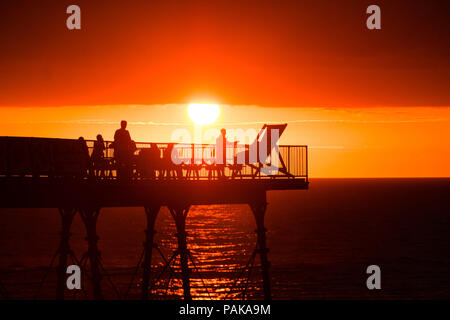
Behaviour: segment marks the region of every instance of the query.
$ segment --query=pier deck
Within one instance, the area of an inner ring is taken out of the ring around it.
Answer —
[[[53,181],[47,178],[11,178],[0,178],[0,207],[7,208],[51,208],[74,207],[143,207],[155,204],[164,206],[179,203],[194,205],[209,204],[244,204],[259,201],[265,201],[266,191],[277,190],[299,190],[308,188],[308,183],[305,178],[286,179],[239,179],[222,181],[218,180],[191,180],[179,181],[175,180],[122,182],[116,181],[65,181],[61,180]]]

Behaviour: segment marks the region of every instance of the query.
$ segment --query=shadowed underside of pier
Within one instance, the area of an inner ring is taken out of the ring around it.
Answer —
[[[107,181],[61,181],[44,178],[0,178],[0,185],[1,200],[0,207],[9,208],[50,208],[73,207],[118,207],[147,206],[152,204],[165,205],[175,205],[226,204],[247,203],[265,201],[266,191],[275,190],[299,190],[308,188],[308,182],[304,179],[287,179],[229,180],[199,181],[195,180],[177,181],[172,180],[164,181],[139,181],[129,182]]]
[[[0,208],[58,208],[61,216],[62,226],[60,245],[50,264],[50,270],[58,256],[56,299],[65,299],[65,290],[66,269],[70,256],[83,270],[87,270],[88,259],[94,299],[103,299],[102,286],[103,271],[98,246],[99,239],[96,229],[97,219],[102,207],[129,207],[133,206],[144,207],[147,218],[146,238],[142,255],[138,263],[142,268],[141,298],[147,300],[152,291],[152,250],[158,247],[154,240],[156,218],[161,207],[167,206],[175,222],[177,230],[178,248],[168,260],[160,275],[153,275],[153,277],[159,279],[166,269],[171,270],[174,259],[179,256],[184,299],[191,300],[190,274],[192,266],[196,268],[187,245],[186,218],[191,205],[226,204],[248,204],[253,212],[256,224],[257,242],[255,250],[249,262],[253,266],[255,257],[258,252],[260,257],[264,296],[265,299],[271,299],[268,252],[266,241],[266,229],[264,225],[264,217],[266,209],[266,192],[272,190],[283,190],[308,189],[308,179],[294,178],[236,179],[214,180],[137,180],[133,181],[82,179],[55,179],[40,177],[2,177],[0,181]],[[69,245],[70,229],[74,216],[78,211],[86,227],[88,247],[87,253],[79,261],[74,257]],[[38,293],[46,279],[45,275],[39,287]],[[249,277],[253,267],[248,270]],[[241,293],[245,296],[245,290]]]
[[[264,219],[267,206],[266,193],[272,190],[295,190],[308,189],[307,146],[268,146],[266,152],[259,152],[261,146],[266,144],[256,141],[256,157],[252,156],[251,147],[235,145],[223,148],[230,157],[214,165],[206,160],[215,158],[217,151],[214,147],[202,145],[185,145],[168,154],[169,144],[139,144],[127,163],[110,156],[107,148],[99,166],[91,159],[92,149],[82,140],[45,139],[35,138],[0,137],[0,190],[0,208],[57,208],[61,218],[60,244],[50,264],[49,271],[58,259],[56,299],[64,299],[66,294],[66,268],[70,258],[87,273],[92,284],[94,299],[103,299],[102,280],[106,274],[101,261],[101,254],[98,246],[97,219],[103,207],[144,207],[147,220],[144,247],[137,269],[142,267],[141,298],[145,300],[152,294],[154,278],[159,279],[167,270],[171,271],[175,260],[179,256],[184,299],[191,300],[190,272],[196,266],[187,244],[186,219],[191,205],[230,204],[248,204],[254,216],[256,225],[256,246],[248,265],[244,268],[250,276],[255,256],[259,254],[263,286],[264,298],[271,299],[268,252]],[[152,251],[159,248],[154,239],[156,218],[162,206],[168,208],[175,222],[177,233],[178,247],[167,261],[160,275],[155,275],[152,263]],[[72,222],[76,214],[80,215],[86,228],[88,247],[87,251],[80,260],[74,256],[69,243]],[[180,165],[163,154],[174,156],[183,160]],[[153,150],[155,158],[150,159],[143,157]],[[46,280],[44,275],[36,296]]]

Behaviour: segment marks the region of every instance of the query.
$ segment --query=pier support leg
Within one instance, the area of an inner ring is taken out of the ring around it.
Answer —
[[[141,297],[144,301],[148,299],[149,291],[149,284],[151,268],[152,252],[153,247],[155,246],[154,241],[154,236],[156,232],[154,227],[158,213],[161,206],[155,205],[153,206],[145,207],[145,211],[147,220],[146,238],[144,244],[144,260],[142,265],[143,269],[142,282],[142,292]]]
[[[64,300],[64,292],[66,285],[66,278],[67,260],[68,256],[72,254],[69,243],[70,235],[71,237],[70,229],[73,219],[76,214],[76,209],[72,208],[60,208],[59,210],[60,216],[61,214],[62,227],[60,235],[60,243],[58,251],[59,257],[59,263],[57,269],[57,278],[56,299],[60,300]]]
[[[88,249],[87,255],[89,259],[91,271],[91,277],[93,289],[93,293],[94,299],[98,300],[102,300],[103,296],[101,290],[101,283],[100,260],[100,256],[101,254],[98,248],[97,243],[99,239],[96,232],[96,225],[100,210],[99,208],[84,208],[80,210],[80,214],[82,218],[86,228],[87,233]]]
[[[178,252],[180,255],[181,268],[183,285],[184,300],[192,300],[190,289],[190,272],[188,264],[189,255],[187,247],[187,241],[186,239],[187,235],[185,225],[187,214],[189,210],[189,206],[186,207],[169,207],[171,214],[175,221],[177,230],[178,248]]]
[[[250,206],[254,215],[257,227],[256,231],[257,233],[258,252],[259,250],[262,269],[263,286],[264,294],[264,300],[271,300],[271,292],[269,271],[270,263],[267,256],[268,250],[266,243],[266,230],[264,226],[264,218],[267,204],[264,200],[264,202],[252,203]]]

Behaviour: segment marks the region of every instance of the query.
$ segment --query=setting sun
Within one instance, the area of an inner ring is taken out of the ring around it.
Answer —
[[[202,104],[194,103],[189,105],[188,110],[188,114],[190,118],[195,124],[200,125],[207,125],[212,123],[216,121],[220,113],[219,105],[215,104]]]

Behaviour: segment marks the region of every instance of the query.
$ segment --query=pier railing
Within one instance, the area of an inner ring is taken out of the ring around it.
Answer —
[[[225,175],[234,178],[251,179],[274,178],[302,178],[307,179],[308,175],[308,149],[306,145],[280,145],[275,148],[265,156],[261,154],[259,149],[252,153],[251,146],[242,144],[230,143],[226,148],[226,152],[224,169]],[[183,171],[183,176],[192,179],[211,179],[215,177],[217,168],[216,159],[216,146],[208,144],[198,144],[174,143],[174,151],[179,164]],[[142,150],[149,149],[157,147],[160,159],[164,159],[169,143],[157,143],[137,142],[134,154],[137,163]],[[112,141],[105,141],[105,160],[114,162],[114,151]],[[87,143],[90,155],[92,152],[95,140],[88,140]],[[161,168],[155,168],[156,171]],[[111,173],[115,176],[114,172]]]
[[[224,164],[216,164],[217,157],[215,145],[199,144],[175,144],[173,152],[177,163],[168,165],[166,150],[172,144],[166,143],[157,143],[137,142],[132,161],[132,170],[134,179],[160,178],[165,176],[169,178],[198,179],[215,179],[221,174],[234,179],[290,179],[301,178],[307,180],[308,176],[308,148],[304,145],[277,145],[271,150],[260,150],[259,144],[253,145],[246,145],[228,142]],[[32,176],[36,177],[49,176],[79,176],[87,170],[101,179],[116,179],[118,166],[111,141],[105,141],[104,162],[100,168],[90,165],[86,152],[91,156],[95,140],[86,140],[87,151],[80,140],[40,138],[14,137],[0,137],[0,176]],[[142,155],[153,148],[158,154],[156,160],[149,160]],[[141,168],[146,168],[153,172],[150,177],[143,174]]]

